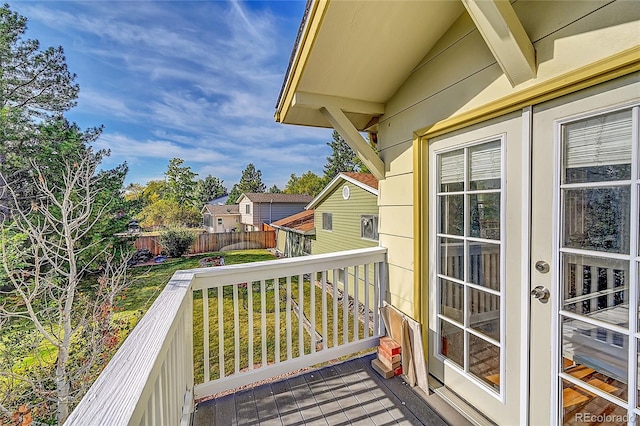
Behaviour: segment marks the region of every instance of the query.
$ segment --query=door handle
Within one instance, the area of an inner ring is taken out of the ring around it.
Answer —
[[[538,300],[542,303],[547,303],[550,297],[550,291],[546,288],[544,286],[538,285],[540,286],[537,286],[530,292],[531,296]]]

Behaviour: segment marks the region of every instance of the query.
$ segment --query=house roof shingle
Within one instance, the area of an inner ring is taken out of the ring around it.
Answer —
[[[378,180],[373,174],[369,173],[347,172],[343,172],[340,174],[347,176],[364,184],[372,188],[378,189]]]
[[[314,210],[306,210],[301,212],[279,220],[271,224],[272,226],[277,227],[292,229],[300,232],[305,233],[314,229]]]
[[[299,194],[268,193],[245,193],[240,196],[244,196],[254,203],[299,203],[306,204],[310,202],[313,198],[312,196]]]

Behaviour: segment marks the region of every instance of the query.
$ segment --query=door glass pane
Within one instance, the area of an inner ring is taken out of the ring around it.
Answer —
[[[561,132],[562,167],[560,191],[561,199],[560,254],[561,258],[560,287],[561,300],[559,316],[562,360],[562,411],[564,424],[628,424],[628,409],[636,406],[635,399],[640,393],[636,388],[637,367],[639,342],[629,329],[630,321],[638,316],[638,301],[628,302],[638,275],[637,265],[629,255],[632,247],[636,250],[638,235],[631,235],[631,230],[638,227],[638,204],[631,205],[632,190],[639,191],[635,184],[638,177],[631,164],[638,161],[633,147],[639,143],[633,132],[633,116],[638,110],[627,109],[588,118],[563,125]],[[614,403],[597,396],[597,391],[612,395]]]
[[[499,240],[500,238],[500,213],[501,209],[500,202],[500,193],[486,193],[482,194],[474,194],[469,196],[470,210],[470,237]]]
[[[459,150],[439,155],[439,172],[440,192],[453,192],[462,191],[464,188],[464,165],[465,159],[464,154],[464,150]]]
[[[440,353],[452,361],[460,367],[464,366],[464,333],[462,329],[450,323],[440,320],[440,334],[441,338]]]
[[[500,348],[472,334],[469,334],[469,371],[475,376],[499,392],[500,386]]]
[[[460,284],[450,281],[441,279],[439,280],[440,286],[439,290],[440,292],[440,313],[445,316],[462,324],[464,323],[463,306],[464,308],[464,286]]]
[[[562,324],[562,337],[563,371],[575,378],[623,400],[627,399],[628,355],[628,336],[606,328],[602,326],[598,326],[574,319],[564,318]]]
[[[501,287],[500,279],[501,275],[500,252],[500,245],[491,243],[469,242],[469,268],[467,280],[471,283],[499,291]]]
[[[632,140],[632,110],[626,110],[585,119],[563,126],[563,149],[564,183],[578,183],[621,180],[630,180],[631,172]]]
[[[500,141],[497,141],[475,146],[469,148],[470,164],[470,173],[469,190],[476,190],[499,189],[501,184],[501,145]]]
[[[572,189],[564,190],[564,234],[563,243],[564,247],[627,254],[629,253],[630,217],[630,186],[607,187]]]
[[[563,310],[591,317],[612,324],[628,327],[629,303],[629,273],[627,261],[563,253]]]
[[[449,195],[447,196],[440,196],[440,227],[439,232],[444,234],[464,236],[464,195]]]
[[[562,402],[563,424],[568,425],[605,425],[610,426],[621,425],[626,425],[629,418],[626,409],[608,401],[587,390],[568,381],[562,380]]]
[[[461,280],[464,280],[464,240],[460,239],[444,238],[440,238],[440,274]]]
[[[465,375],[475,375],[490,386],[493,391],[500,391],[500,368],[501,320],[502,262],[501,229],[502,207],[501,203],[502,171],[502,140],[496,140],[437,155],[439,181],[437,239],[437,265],[438,306],[440,354],[446,357],[463,370]],[[492,293],[473,286],[480,286],[496,291]],[[491,240],[487,242],[480,242],[476,239]],[[476,337],[473,332],[486,338]]]
[[[477,289],[469,288],[468,302],[469,306],[469,323],[470,327],[500,342],[500,297],[496,295]]]

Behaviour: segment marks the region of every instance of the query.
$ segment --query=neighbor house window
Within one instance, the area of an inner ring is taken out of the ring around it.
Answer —
[[[378,240],[378,215],[361,215],[361,238],[374,240]]]
[[[250,214],[251,213],[250,204],[247,204],[245,210],[246,210],[246,214]]]
[[[322,229],[324,230],[331,231],[332,229],[332,213],[322,213]]]
[[[223,219],[222,218],[218,218],[217,221],[217,223],[220,227],[223,223]]]

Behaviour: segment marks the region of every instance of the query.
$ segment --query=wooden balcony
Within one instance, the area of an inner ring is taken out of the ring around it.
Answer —
[[[384,328],[378,312],[386,291],[387,277],[386,248],[371,248],[330,254],[176,272],[164,290],[127,339],[65,423],[69,425],[103,424],[118,425],[186,425],[191,423],[195,401],[233,389],[326,362],[376,346]],[[194,352],[203,354],[194,359]]]

